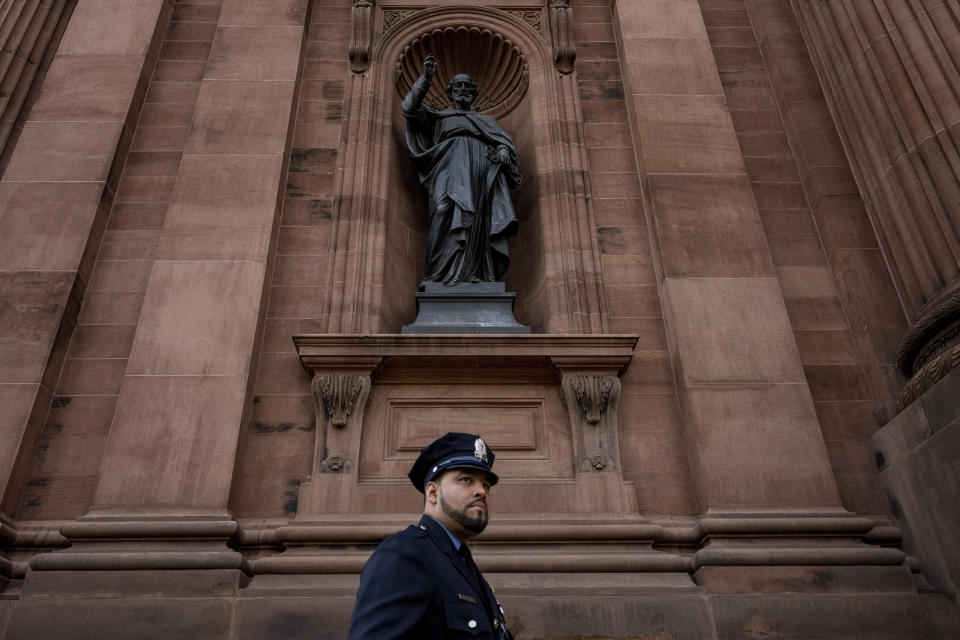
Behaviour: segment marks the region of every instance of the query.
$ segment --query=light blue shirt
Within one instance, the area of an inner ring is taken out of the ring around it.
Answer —
[[[449,537],[455,548],[459,552],[462,542],[447,529],[440,521],[433,517],[429,516],[438,524]]]

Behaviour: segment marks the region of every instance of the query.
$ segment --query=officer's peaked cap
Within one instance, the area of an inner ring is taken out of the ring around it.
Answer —
[[[424,492],[426,484],[445,470],[459,468],[479,469],[486,472],[491,486],[496,484],[500,479],[492,471],[495,455],[480,436],[466,433],[450,432],[442,436],[422,449],[408,476],[413,484],[419,491]]]

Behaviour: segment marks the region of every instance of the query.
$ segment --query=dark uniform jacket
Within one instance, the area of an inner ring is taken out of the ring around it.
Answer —
[[[489,587],[483,579],[458,552],[444,529],[433,518],[424,515],[417,526],[412,526],[385,539],[375,551],[363,569],[348,640],[493,640],[498,637],[493,625],[500,625],[499,608]]]

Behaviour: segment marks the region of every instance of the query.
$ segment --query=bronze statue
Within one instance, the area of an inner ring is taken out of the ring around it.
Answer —
[[[520,185],[521,174],[517,164],[516,146],[508,134],[501,129],[494,118],[472,111],[471,106],[477,95],[477,87],[468,75],[456,74],[448,84],[445,91],[455,106],[439,111],[422,104],[436,70],[436,62],[431,54],[424,61],[423,72],[402,102],[402,109],[407,120],[406,135],[407,145],[420,180],[429,193],[429,227],[427,237],[426,273],[423,281],[453,285],[465,282],[493,282],[502,278],[509,264],[508,238],[516,233],[518,224],[510,198],[509,188]]]

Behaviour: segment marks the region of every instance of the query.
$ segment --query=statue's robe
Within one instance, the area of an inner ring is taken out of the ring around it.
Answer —
[[[441,282],[448,285],[472,281],[489,282],[501,279],[509,264],[508,238],[516,233],[518,225],[508,189],[520,183],[516,146],[508,134],[501,129],[494,118],[471,111],[448,109],[438,111],[420,104],[429,85],[418,81],[401,105],[407,119],[406,138],[409,151],[420,180],[428,191],[430,219],[428,232],[425,282]],[[509,150],[509,161],[502,164],[492,160],[500,146]]]

